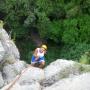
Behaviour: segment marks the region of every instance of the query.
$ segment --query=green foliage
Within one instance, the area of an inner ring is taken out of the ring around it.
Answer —
[[[86,13],[90,15],[90,0],[83,0],[80,6],[82,11],[82,13]]]
[[[49,14],[53,9],[52,2],[49,0],[37,0],[36,3],[36,7],[37,5],[38,12],[46,12],[44,13]]]
[[[36,47],[35,46],[33,42],[27,39],[28,40],[23,39],[20,41],[19,39],[16,43],[17,47],[18,46],[21,56],[21,60],[24,60],[28,62],[29,64],[31,61],[31,59],[33,51]],[[27,42],[28,42],[28,43],[27,44]]]
[[[90,64],[90,52],[86,52],[82,55],[81,56],[81,57],[79,61],[80,63],[85,64]]]
[[[60,21],[53,21],[51,24],[50,22],[48,34],[50,36],[49,39],[53,40],[57,43],[61,41],[63,31],[62,22]]]
[[[40,35],[40,38],[44,39],[48,41],[50,40],[54,43],[63,45],[62,49],[60,48],[62,50],[56,50],[55,53],[51,50],[50,49],[47,57],[46,55],[47,60],[51,60],[46,62],[51,62],[53,59],[61,57],[61,58],[74,59],[78,59],[80,56],[82,52],[89,49],[90,39],[90,17],[90,0],[0,0],[0,19],[4,20],[6,27],[6,29],[10,29],[11,33],[12,32],[11,36],[16,42],[17,43],[20,39],[23,43],[21,44],[24,50],[20,50],[21,54],[21,55],[25,60],[25,57],[28,61],[28,57],[30,60],[32,51],[30,48],[33,48],[31,44],[28,42],[24,42],[27,41],[27,37],[30,37],[30,34],[33,29],[31,28],[35,28]],[[26,53],[22,55],[22,53]],[[21,49],[20,46],[18,47]],[[57,46],[58,45],[54,46],[57,47]],[[23,39],[24,37],[24,40],[22,40]],[[69,53],[67,52],[70,51]],[[28,45],[25,45],[26,44]]]
[[[77,23],[77,19],[68,19],[64,21],[64,25],[65,31],[63,32],[62,41],[63,42],[67,44],[73,44],[78,41],[78,34]]]
[[[39,33],[41,38],[44,38],[51,39],[56,42],[61,42],[61,38],[63,39],[62,41],[66,43],[72,38],[71,43],[69,44],[71,44],[77,41],[77,39],[78,38],[80,38],[78,41],[83,42],[85,41],[88,42],[90,41],[86,40],[88,38],[82,39],[81,39],[83,36],[87,37],[86,36],[86,35],[87,34],[83,35],[82,33],[84,32],[88,32],[88,29],[90,25],[88,23],[87,26],[82,27],[80,23],[84,20],[82,20],[80,20],[81,15],[83,19],[83,13],[85,14],[89,14],[90,9],[89,11],[90,4],[89,0],[33,0],[35,1],[31,0],[3,0],[3,1],[1,0],[0,6],[0,12],[5,14],[4,16],[4,20],[9,28],[13,31],[11,32],[16,34],[16,37],[21,37],[27,35],[29,35],[27,34],[32,31],[29,29],[32,27],[35,27]],[[88,15],[85,21],[89,23],[89,21],[87,21],[89,17]],[[80,30],[77,30],[77,24],[79,28],[80,26]],[[80,36],[78,35],[79,33],[82,34],[82,35]],[[87,31],[84,30],[87,29]],[[74,38],[71,37],[74,36]],[[77,18],[78,16],[78,20]],[[63,32],[63,36],[62,34]]]
[[[79,43],[76,44],[72,46],[73,45],[69,45],[59,46],[61,45],[57,46],[51,46],[50,44],[50,48],[49,46],[46,56],[45,54],[46,65],[47,65],[52,62],[56,60],[56,59],[60,59],[64,58],[62,59],[73,60],[79,62],[80,62],[81,54],[82,56],[84,52],[86,52],[90,51],[90,44],[81,43],[77,44]],[[30,60],[32,53],[30,52],[29,56],[29,60]]]
[[[29,27],[33,25],[35,20],[36,20],[36,18],[34,14],[35,13],[30,12],[26,19],[25,18],[24,25],[25,27]]]
[[[4,23],[1,19],[0,22],[0,28],[3,28]]]
[[[73,45],[63,45],[65,46],[61,49],[60,58],[62,58],[69,59],[79,61],[80,58],[83,53],[86,52],[90,51],[90,44],[81,43],[77,43]]]
[[[50,47],[47,52],[46,57],[45,55],[46,65],[47,65],[52,62],[59,58],[60,58],[60,48],[58,47]]]
[[[61,21],[55,21],[51,22],[46,18],[45,18],[42,20],[41,21],[38,26],[40,35],[41,35],[41,37],[45,38],[50,39],[57,43],[61,41],[61,39],[63,31],[62,25]],[[45,20],[45,21],[44,22],[44,20]],[[48,36],[49,36],[49,37],[48,38]]]
[[[78,19],[78,23],[79,27],[80,28],[78,32],[79,32],[79,42],[80,42],[83,43],[81,42],[90,43],[90,38],[89,40],[90,34],[90,16],[89,15],[85,15],[83,16]]]
[[[37,23],[37,28],[39,31],[40,36],[43,38],[45,38],[46,34],[47,35],[49,27],[48,29],[48,26],[50,22],[48,18],[46,16],[45,12],[43,12],[41,13],[36,14],[39,16],[38,25]]]
[[[90,23],[90,16],[88,15],[84,15],[77,18],[73,19],[70,19],[64,20],[64,27],[65,31],[63,32],[62,41],[67,44],[81,43],[90,43],[90,39],[87,37],[90,37],[90,31],[89,33]]]
[[[34,4],[33,0],[17,0],[19,1],[15,0],[5,0],[0,4],[2,7],[0,9],[1,12],[5,14],[4,20],[9,28],[10,28],[12,32],[12,36],[15,32],[17,38],[20,37],[27,35],[28,31],[29,31],[28,28],[29,27],[31,27],[34,23],[35,19],[36,19],[34,14],[33,11],[35,3]],[[33,7],[32,5],[33,3]]]
[[[65,17],[69,18],[78,16],[79,12],[80,14],[79,7],[80,6],[76,6],[67,11],[67,16]]]

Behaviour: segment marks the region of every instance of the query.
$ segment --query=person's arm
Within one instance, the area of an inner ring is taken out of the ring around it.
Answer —
[[[38,49],[35,49],[34,53],[32,54],[35,56],[35,60],[38,60],[39,56],[37,55],[38,51]]]

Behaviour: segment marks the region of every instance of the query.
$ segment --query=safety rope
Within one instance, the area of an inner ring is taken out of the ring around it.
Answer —
[[[26,72],[29,67],[31,67],[31,65],[28,66],[28,67],[21,71],[22,72],[18,75],[16,77],[12,82],[8,88],[4,90],[9,90],[14,86],[12,85],[16,85],[15,84],[19,79],[22,75],[22,74]]]

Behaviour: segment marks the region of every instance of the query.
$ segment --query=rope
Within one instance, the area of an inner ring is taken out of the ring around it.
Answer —
[[[13,80],[10,86],[6,89],[4,90],[9,90],[14,86],[12,85],[16,85],[15,84],[19,79],[22,75],[22,74],[26,72],[29,67],[31,66],[30,64],[28,68],[26,68],[23,70],[22,70],[20,74],[16,76],[15,80]]]

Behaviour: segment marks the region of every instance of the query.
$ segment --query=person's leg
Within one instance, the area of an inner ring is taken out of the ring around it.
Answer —
[[[45,61],[41,61],[43,62],[31,63],[31,66],[42,68],[46,67],[45,66]]]
[[[39,66],[37,67],[41,68],[44,68],[45,66],[45,61],[44,57],[43,57],[39,59]]]
[[[35,58],[36,57],[32,56],[31,61],[31,66],[35,66],[36,63]]]
[[[40,58],[36,61],[34,56],[32,56],[31,63],[31,65],[35,67],[44,68],[45,66],[45,62],[44,57]]]
[[[41,61],[43,62],[40,62],[38,67],[43,69],[45,66],[45,61]]]
[[[36,61],[34,56],[32,56],[31,61],[31,66],[38,67],[39,67],[39,62],[40,58],[37,60]]]

